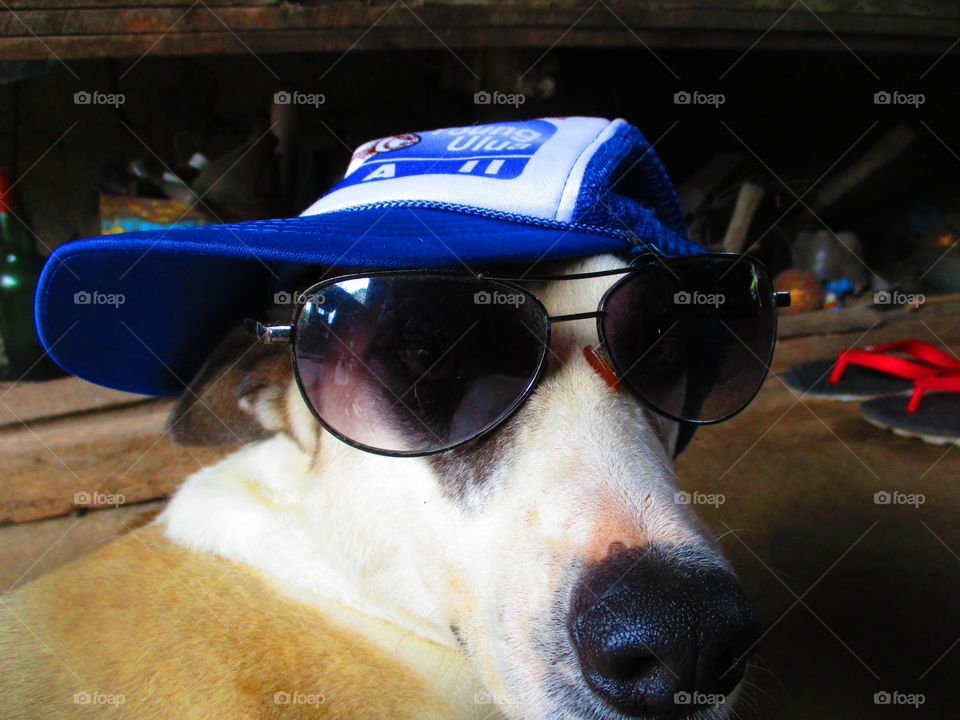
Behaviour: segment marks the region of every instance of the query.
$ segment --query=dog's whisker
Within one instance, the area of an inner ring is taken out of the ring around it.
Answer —
[[[738,533],[753,532],[752,530],[745,528],[729,528],[721,533],[715,536],[715,541],[720,542],[724,538],[729,535],[737,535]]]
[[[763,661],[763,655],[758,650],[752,658],[748,667],[748,672],[755,670],[761,672],[765,673],[782,689],[786,687],[779,675],[772,670],[760,664],[759,661]]]
[[[765,696],[770,699],[774,699],[772,695],[761,687],[760,685],[745,678],[741,682],[745,687],[757,692],[761,693]],[[745,693],[748,697],[749,697],[749,693]]]

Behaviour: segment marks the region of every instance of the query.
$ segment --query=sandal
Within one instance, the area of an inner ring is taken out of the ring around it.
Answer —
[[[914,390],[914,380],[945,370],[960,371],[960,362],[948,353],[928,343],[908,338],[867,348],[840,352],[836,360],[819,360],[798,364],[784,375],[784,380],[788,386],[805,394],[824,399],[844,401],[861,401],[879,397],[906,395]],[[911,360],[887,353],[897,352],[909,355]]]
[[[917,437],[929,443],[941,445],[953,443],[960,445],[960,370],[947,370],[919,378],[914,383],[914,391],[908,403],[904,404],[903,399],[896,397],[875,398],[862,404],[860,410],[865,419],[872,424],[905,437]],[[940,391],[925,394],[927,390]]]

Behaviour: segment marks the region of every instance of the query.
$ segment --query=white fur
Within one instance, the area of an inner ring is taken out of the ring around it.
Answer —
[[[670,455],[674,425],[652,417],[624,392],[614,394],[581,356],[583,345],[598,343],[593,320],[560,323],[555,326],[550,370],[521,411],[519,435],[499,474],[465,506],[445,496],[426,459],[390,459],[358,451],[326,435],[318,440],[317,426],[294,390],[290,395],[295,441],[283,435],[243,448],[223,461],[188,478],[161,518],[168,536],[178,543],[246,563],[273,579],[280,591],[301,599],[330,598],[445,645],[457,645],[449,626],[457,626],[477,675],[507,716],[526,719],[570,717],[544,686],[549,668],[539,648],[546,641],[561,649],[570,641],[550,613],[584,560],[603,558],[612,542],[633,545],[657,542],[692,548],[711,548],[711,540],[687,507],[673,503],[675,487]],[[551,314],[591,311],[614,278],[553,283],[541,295]],[[577,664],[569,658],[561,668],[568,681],[583,683]],[[569,268],[574,271],[619,265],[610,257]],[[597,702],[595,717],[619,717]]]

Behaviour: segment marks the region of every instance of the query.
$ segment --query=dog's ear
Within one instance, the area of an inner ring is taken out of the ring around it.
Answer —
[[[229,333],[210,356],[176,403],[167,423],[167,431],[175,443],[183,445],[237,445],[267,438],[286,428],[284,397],[293,379],[288,346],[284,344],[265,344],[239,327]]]

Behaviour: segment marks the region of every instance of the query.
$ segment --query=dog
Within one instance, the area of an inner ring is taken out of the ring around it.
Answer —
[[[187,478],[159,517],[4,597],[2,605],[0,700],[6,718],[337,718],[503,718],[527,720],[728,717],[757,634],[755,615],[729,565],[688,505],[677,502],[672,460],[679,424],[647,410],[627,393],[614,392],[581,352],[598,340],[593,322],[580,319],[555,326],[544,376],[519,411],[493,432],[458,448],[421,458],[393,458],[364,452],[338,440],[317,424],[293,380],[288,346],[258,344],[239,327],[228,335],[174,406],[169,433],[181,444],[237,444],[233,454]],[[540,284],[535,290],[552,316],[592,310],[613,279],[597,278]],[[622,258],[604,255],[563,263],[564,272],[586,272],[623,266]]]

